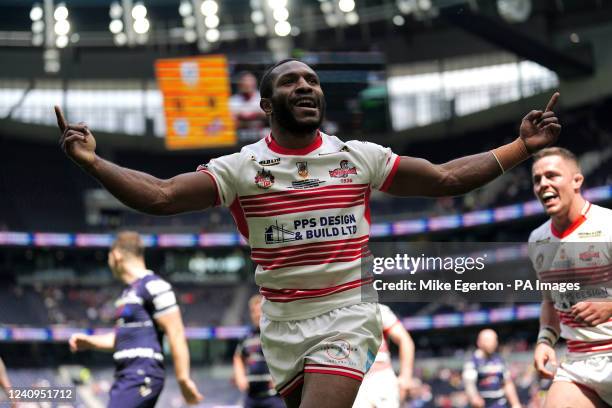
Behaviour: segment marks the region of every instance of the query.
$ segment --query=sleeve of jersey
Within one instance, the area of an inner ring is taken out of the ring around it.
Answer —
[[[386,148],[377,144],[368,142],[363,142],[359,144],[370,172],[370,183],[373,188],[384,192],[388,190],[396,174],[400,161],[400,156],[392,152],[391,148]]]
[[[164,314],[178,309],[176,298],[171,286],[169,283],[161,279],[153,279],[145,283],[146,295],[152,306],[153,312],[153,317],[156,318]]]
[[[236,195],[234,176],[239,169],[240,162],[239,157],[239,153],[224,156],[211,160],[209,163],[198,166],[196,171],[205,173],[212,179],[215,185],[217,196],[215,206],[222,206],[229,207],[235,199]]]
[[[475,365],[473,361],[466,361],[463,368],[462,376],[464,381],[473,383],[477,380],[478,374]]]

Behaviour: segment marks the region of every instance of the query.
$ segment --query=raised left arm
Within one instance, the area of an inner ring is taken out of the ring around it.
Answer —
[[[396,173],[387,191],[390,194],[403,197],[412,196],[432,197],[453,196],[464,194],[487,183],[503,173],[497,161],[490,151],[478,154],[459,158],[443,164],[434,164],[424,159],[402,156]]]
[[[559,98],[559,93],[554,93],[544,111],[532,111],[523,118],[520,128],[520,136],[511,143],[499,147],[491,151],[459,158],[443,164],[434,164],[424,159],[402,156],[397,171],[387,192],[393,195],[402,196],[414,196],[435,197],[461,195],[482,186],[528,158],[535,152],[548,146],[556,141],[561,130],[561,126],[552,109]]]

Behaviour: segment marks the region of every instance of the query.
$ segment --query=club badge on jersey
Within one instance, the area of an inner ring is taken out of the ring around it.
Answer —
[[[297,161],[296,166],[298,170],[298,175],[303,178],[307,178],[309,174],[308,171],[308,167],[307,162],[298,162]]]
[[[255,182],[258,187],[263,189],[267,189],[271,187],[274,183],[274,177],[270,171],[263,169],[259,171],[258,171],[255,177]]]

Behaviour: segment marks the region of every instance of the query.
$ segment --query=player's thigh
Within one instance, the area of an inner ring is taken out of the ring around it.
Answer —
[[[303,383],[302,383],[293,390],[289,394],[284,396],[283,400],[287,408],[298,408],[300,407],[303,388]]]
[[[606,408],[610,406],[602,401],[595,392],[590,390],[587,388],[568,381],[555,381],[551,386],[546,396],[544,408]]]
[[[300,408],[351,408],[358,392],[361,382],[357,380],[344,376],[315,373],[306,373],[302,392]]]

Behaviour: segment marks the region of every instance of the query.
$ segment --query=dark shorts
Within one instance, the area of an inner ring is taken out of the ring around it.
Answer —
[[[484,398],[485,404],[485,408],[508,408],[509,406],[506,398],[502,398],[490,399]]]
[[[244,408],[284,408],[286,407],[281,397],[277,396],[261,397],[251,397],[247,396],[245,400]]]
[[[164,379],[157,378],[144,375],[139,375],[134,372],[129,374],[121,375],[117,376],[110,391],[110,396],[108,408],[150,408],[154,407],[161,393],[164,383]]]

